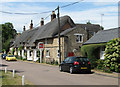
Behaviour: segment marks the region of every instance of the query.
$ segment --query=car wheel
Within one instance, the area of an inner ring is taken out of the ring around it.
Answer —
[[[73,74],[73,67],[70,67],[70,74]]]
[[[59,66],[59,71],[63,72],[61,71],[63,71],[62,66]]]

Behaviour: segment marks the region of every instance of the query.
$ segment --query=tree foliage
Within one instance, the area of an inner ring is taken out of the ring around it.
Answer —
[[[92,24],[89,20],[86,24]]]
[[[112,71],[114,71],[119,72],[120,64],[120,38],[116,38],[114,39],[109,41],[106,46],[105,53],[105,57],[104,66],[107,67]]]
[[[8,22],[4,24],[1,24],[0,27],[0,31],[2,31],[2,49],[5,49],[7,52],[9,50],[10,44],[10,40],[14,38],[16,36],[17,32],[14,28],[12,23]]]

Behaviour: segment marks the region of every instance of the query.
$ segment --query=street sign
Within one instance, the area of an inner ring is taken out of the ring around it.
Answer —
[[[44,46],[43,42],[39,42],[38,45],[38,49],[41,50],[45,47]]]
[[[44,46],[43,42],[39,42],[38,44],[38,48],[40,51],[40,63],[42,63],[42,53]]]

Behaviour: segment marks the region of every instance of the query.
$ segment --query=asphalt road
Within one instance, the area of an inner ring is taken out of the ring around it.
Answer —
[[[59,72],[59,70],[58,66],[51,66],[42,64],[38,64],[26,62],[20,61],[14,61],[8,62],[4,60],[2,62],[3,67],[2,68],[3,70],[6,66],[9,70],[15,69],[17,71],[16,73],[20,75],[20,76],[25,75],[25,79],[29,80],[30,81],[35,85],[118,85],[118,79],[116,78],[109,77],[97,75],[93,73],[94,74],[70,74],[66,72]]]

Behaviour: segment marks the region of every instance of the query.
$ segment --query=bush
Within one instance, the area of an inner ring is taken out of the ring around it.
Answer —
[[[120,61],[120,38],[116,38],[114,39],[109,41],[106,46],[105,53],[105,57],[104,66],[110,69],[110,71],[120,72],[119,67],[120,69],[120,63],[119,65]]]
[[[98,67],[97,66],[96,60],[97,62],[98,58],[99,53],[98,55],[99,52],[99,48],[106,45],[107,44],[91,44],[89,45],[85,45],[81,47],[82,56],[86,57],[84,56],[88,57],[91,63],[91,67],[94,68]]]
[[[16,56],[17,59],[23,60],[22,56]]]
[[[105,61],[100,59],[96,61],[97,65],[97,69],[103,69],[104,65],[103,67],[104,62]]]
[[[55,64],[56,65],[58,65],[58,61],[56,59]]]
[[[21,59],[24,61],[28,59],[26,58]]]

